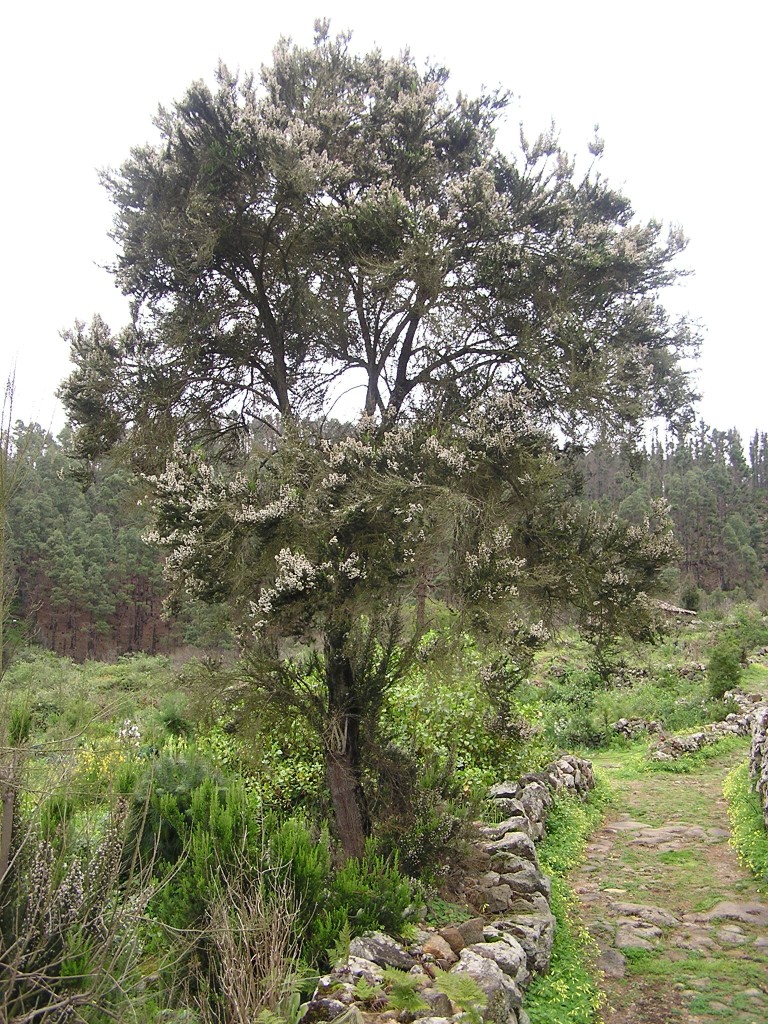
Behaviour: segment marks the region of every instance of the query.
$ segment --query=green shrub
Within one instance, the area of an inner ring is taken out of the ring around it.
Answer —
[[[702,591],[696,584],[692,583],[686,586],[682,591],[680,598],[681,605],[684,609],[697,612],[700,611],[702,602]]]
[[[330,903],[344,908],[348,918],[353,923],[354,933],[359,934],[372,930],[381,929],[391,934],[402,934],[407,911],[412,905],[413,895],[410,881],[399,871],[397,858],[387,858],[378,852],[376,840],[368,839],[363,858],[350,860],[336,872],[331,882]]]
[[[471,821],[478,816],[479,807],[487,791],[486,785],[470,786],[466,774],[459,775],[440,758],[417,759],[394,747],[389,747],[375,761],[377,782],[372,810],[375,823],[375,834],[384,853],[396,858],[403,871],[411,877],[427,882],[436,881],[442,874],[447,857],[468,837]]]
[[[383,930],[394,935],[401,935],[407,924],[408,911],[413,905],[413,893],[410,881],[399,871],[396,860],[392,860],[379,853],[374,839],[368,839],[362,859],[351,859],[326,880],[326,889],[322,902],[308,907],[308,918],[302,904],[301,911],[304,927],[302,939],[304,960],[310,964],[326,967],[328,951],[336,945],[339,934],[347,927],[351,938],[375,930]]]
[[[170,735],[178,737],[191,735],[193,731],[193,724],[187,713],[187,701],[185,695],[179,692],[172,692],[161,699],[157,713],[158,721]]]
[[[742,661],[743,651],[735,640],[729,637],[718,644],[711,652],[707,668],[710,694],[714,699],[721,699],[728,690],[737,687],[742,673]]]
[[[728,631],[733,633],[735,639],[742,649],[748,652],[756,648],[768,645],[768,621],[761,615],[757,613],[753,604],[738,606],[735,613],[736,622]]]
[[[11,707],[8,724],[7,741],[11,746],[19,746],[29,740],[33,725],[33,711],[28,701],[22,700],[14,703]]]
[[[163,881],[149,908],[157,921],[176,930],[202,929],[211,912],[212,903],[227,893],[241,892],[246,902],[253,893],[280,895],[289,890],[295,911],[292,927],[304,961],[312,965],[325,962],[327,952],[347,922],[353,935],[380,928],[399,935],[404,927],[405,914],[413,899],[410,881],[399,871],[396,859],[385,858],[370,839],[361,860],[350,860],[334,872],[328,828],[314,827],[302,817],[281,818],[275,813],[265,815],[258,795],[236,780],[209,774],[210,768],[199,756],[163,757],[137,788],[132,811],[135,840],[145,858],[151,849],[158,852],[157,873]]]
[[[17,819],[18,848],[11,870],[4,878],[0,891],[0,1020],[11,1022],[49,1019],[58,1006],[88,1008],[88,1021],[132,1019],[152,987],[142,973],[142,915],[153,888],[148,872],[137,870],[120,874],[124,834],[123,809],[118,805],[103,808],[103,825],[91,835],[79,828],[70,795],[63,787],[50,795],[43,808],[29,807],[30,801],[22,800]]]
[[[209,788],[223,782],[221,774],[212,767],[209,761],[193,750],[161,755],[146,768],[133,794],[130,821],[130,830],[145,861],[153,857],[164,864],[173,865],[183,854],[191,837],[190,832],[192,822],[190,816],[193,794],[205,782]]]
[[[468,637],[461,637],[461,644],[444,642],[438,634],[430,633],[423,641],[424,660],[388,689],[382,714],[381,731],[383,740],[406,752],[422,764],[442,764],[443,777],[449,771],[459,785],[490,784],[502,775],[510,777],[527,769],[527,738],[524,720],[509,688],[490,686],[483,679],[488,670],[478,649]]]
[[[577,706],[571,709],[559,705],[557,709],[557,717],[552,718],[549,727],[553,741],[560,747],[570,749],[578,748],[597,749],[608,744],[612,738],[605,722],[601,721],[595,710]]]
[[[331,852],[328,828],[312,829],[308,822],[300,817],[292,817],[278,823],[276,816],[272,816],[265,824],[268,837],[270,860],[275,868],[289,877],[300,906],[303,925],[308,928],[319,907],[328,906],[331,867]]]

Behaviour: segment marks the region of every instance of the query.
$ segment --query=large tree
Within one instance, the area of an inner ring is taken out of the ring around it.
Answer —
[[[685,415],[691,396],[679,361],[693,341],[685,323],[671,323],[658,292],[676,278],[672,261],[684,243],[677,232],[662,242],[659,224],[636,225],[629,202],[591,168],[581,178],[550,132],[512,158],[496,148],[495,131],[507,98],[500,92],[450,99],[444,68],[419,69],[410,56],[353,55],[347,35],[331,39],[323,23],[308,50],[281,41],[258,82],[219,69],[215,91],[200,83],[157,118],[160,143],[136,149],[120,170],[104,177],[116,207],[117,281],[133,300],[134,322],[115,338],[99,319],[70,333],[75,370],[62,389],[83,456],[91,457],[127,437],[130,454],[144,467],[162,465],[171,438],[184,442],[157,478],[157,538],[169,551],[167,568],[175,593],[235,602],[259,689],[313,717],[325,740],[329,783],[346,851],[359,854],[366,827],[362,752],[386,683],[406,662],[400,608],[427,580],[480,630],[494,631],[514,660],[533,640],[522,620],[531,607],[574,597],[567,548],[578,558],[583,530],[566,511],[570,498],[550,427],[573,439],[600,428],[631,432],[648,414]],[[364,418],[350,436],[329,440],[325,426],[335,396],[347,386],[361,386]],[[319,693],[302,670],[279,664],[280,637],[299,637],[324,682]],[[643,579],[649,583],[670,554],[666,528],[648,524]],[[250,457],[240,476],[217,472],[209,453],[223,453],[220,436],[234,437]],[[208,446],[209,459],[189,454],[192,439]],[[257,419],[274,433],[252,444]]]

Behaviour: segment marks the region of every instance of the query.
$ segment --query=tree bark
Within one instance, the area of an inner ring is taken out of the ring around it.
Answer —
[[[0,798],[1,804],[0,815],[0,884],[4,879],[9,867],[13,842],[13,830],[14,826],[19,757],[17,749],[13,749],[8,762],[0,770]]]
[[[327,778],[332,800],[337,827],[346,857],[362,857],[364,850],[365,840],[369,830],[369,818],[361,778],[360,724],[360,703],[349,658],[345,648],[349,632],[343,628],[328,630],[325,639],[325,669],[328,700],[328,716],[325,740],[325,757]]]
[[[419,570],[418,580],[416,588],[416,626],[419,636],[424,634],[426,626],[426,603],[428,591],[428,581],[425,567],[422,566]]]

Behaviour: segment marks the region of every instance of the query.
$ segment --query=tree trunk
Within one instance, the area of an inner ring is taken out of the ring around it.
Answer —
[[[13,843],[13,834],[18,776],[19,755],[17,750],[13,749],[6,765],[0,769],[0,798],[1,802],[0,815],[0,882],[1,884],[9,868]]]
[[[360,728],[360,708],[350,661],[345,649],[349,631],[343,628],[328,630],[325,639],[325,669],[328,698],[328,719],[324,740],[327,779],[331,795],[337,827],[346,857],[362,857],[369,826],[367,808],[361,781]]]
[[[420,637],[424,634],[426,626],[426,603],[428,591],[427,569],[422,566],[419,570],[418,580],[416,590],[416,628]]]

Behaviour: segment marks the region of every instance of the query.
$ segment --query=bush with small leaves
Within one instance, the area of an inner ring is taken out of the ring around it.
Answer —
[[[728,690],[734,689],[738,686],[742,673],[742,649],[734,639],[728,638],[720,642],[712,651],[708,662],[707,671],[711,696],[716,699],[721,699]]]

